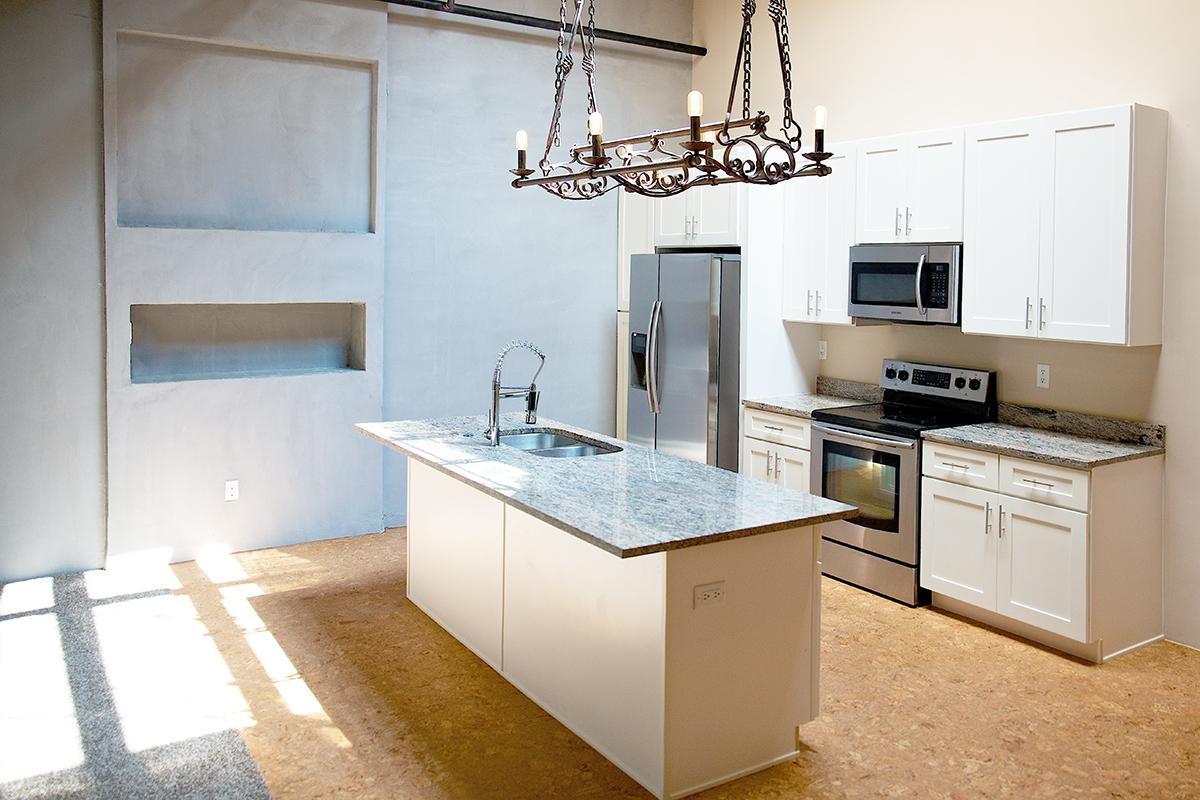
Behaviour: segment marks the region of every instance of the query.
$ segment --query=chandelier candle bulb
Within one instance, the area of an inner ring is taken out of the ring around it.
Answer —
[[[603,137],[604,128],[604,124],[602,115],[598,110],[589,114],[587,125],[589,134],[593,137],[598,138]]]
[[[516,134],[515,139],[517,154],[517,170],[525,170],[527,166],[526,164],[528,145],[528,133],[524,130],[518,130]]]
[[[694,90],[687,95],[687,108],[689,117],[697,118],[703,116],[703,96],[700,91]]]

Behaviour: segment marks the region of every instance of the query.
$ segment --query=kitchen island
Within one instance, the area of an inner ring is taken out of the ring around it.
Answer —
[[[854,515],[852,507],[547,420],[531,427],[515,414],[504,418],[505,433],[555,429],[614,452],[556,459],[505,445],[489,446],[483,416],[359,424],[359,431],[408,456],[408,599],[534,701],[659,798],[681,797],[793,758],[799,749],[799,726],[818,712],[819,618],[819,537],[814,525]]]

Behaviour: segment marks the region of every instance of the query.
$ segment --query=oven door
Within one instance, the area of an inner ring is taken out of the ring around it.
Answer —
[[[909,565],[916,565],[918,558],[918,522],[920,447],[919,440],[864,433],[822,424],[812,424],[812,439],[811,493],[859,507],[859,515],[852,519],[822,524],[821,536]]]
[[[863,245],[850,247],[849,313],[852,317],[910,322],[959,324],[959,281],[961,244],[941,245]]]

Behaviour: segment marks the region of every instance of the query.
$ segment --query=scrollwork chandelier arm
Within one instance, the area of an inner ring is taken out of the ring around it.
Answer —
[[[784,88],[781,136],[767,134],[770,117],[761,111],[751,116],[752,21],[756,12],[757,0],[743,0],[740,39],[725,116],[722,122],[702,124],[703,99],[697,91],[688,95],[689,126],[604,141],[603,120],[595,102],[595,0],[561,0],[558,45],[555,73],[555,101],[543,155],[536,170],[526,168],[527,136],[523,130],[517,133],[518,162],[513,187],[539,186],[563,199],[594,199],[618,187],[651,197],[669,197],[696,186],[728,183],[775,184],[795,177],[826,176],[833,170],[823,163],[832,155],[823,151],[823,121],[816,126],[814,151],[801,154],[803,133],[793,117],[790,48],[788,37],[786,0],[768,0],[768,14],[773,22]],[[552,164],[551,151],[560,144],[562,103],[573,62],[575,39],[579,39],[588,86],[588,144],[572,146],[567,161]],[[732,119],[740,77],[742,86],[742,118]],[[582,22],[585,2],[588,13],[587,23]],[[819,107],[818,120],[823,120],[824,110]]]

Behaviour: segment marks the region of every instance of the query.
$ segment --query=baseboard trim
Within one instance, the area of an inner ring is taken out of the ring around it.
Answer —
[[[1112,653],[1105,654],[1102,660],[1107,661],[1118,656],[1125,654],[1166,638],[1161,633],[1144,641],[1133,644]]]

